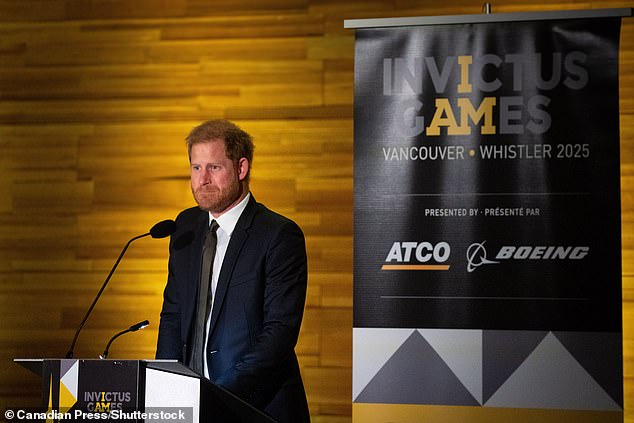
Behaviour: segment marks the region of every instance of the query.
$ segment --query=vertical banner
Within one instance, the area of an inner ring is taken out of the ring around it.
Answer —
[[[619,17],[357,29],[355,53],[354,168],[354,233],[353,422],[508,422],[623,422],[618,75]]]

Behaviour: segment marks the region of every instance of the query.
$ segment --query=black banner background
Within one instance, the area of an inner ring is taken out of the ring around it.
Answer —
[[[590,21],[545,21],[357,30],[355,66],[355,164],[354,327],[600,331],[621,332],[621,289],[618,88],[618,19],[594,19]],[[487,96],[497,99],[492,116],[497,133],[482,136],[479,124],[470,123],[471,135],[449,135],[443,126],[439,136],[407,135],[415,116],[424,117],[426,127],[432,122],[438,98],[447,98],[458,121],[460,114],[455,101],[467,97],[476,108]],[[387,260],[396,242],[429,242],[432,246],[445,241],[450,247],[450,257],[442,264],[450,266],[448,270],[381,270],[385,264],[417,264],[413,253],[409,260]],[[554,52],[564,58],[572,52],[582,52],[585,60],[573,62],[587,71],[587,85],[572,89],[561,81],[580,82],[579,73],[563,71],[559,82],[553,88],[537,88],[529,75],[539,66],[535,53],[541,53],[544,80],[550,79]],[[438,92],[426,65],[423,69],[421,94],[396,85],[395,58],[404,58],[411,71],[415,58],[433,58],[440,74],[449,75],[444,91]],[[587,255],[578,259],[495,259],[502,247],[587,247]],[[460,94],[461,69],[458,63],[442,72],[447,57],[470,56],[474,62],[493,54],[504,61],[499,65],[485,65],[481,75],[469,74],[473,91]],[[550,155],[534,158],[484,158],[483,147],[521,145],[533,154],[550,145]],[[424,147],[428,154],[448,146],[464,153],[461,159],[397,160],[403,150]],[[508,109],[520,113],[501,118],[499,110],[504,97],[522,98],[522,104]],[[552,123],[543,134],[529,131],[527,124],[545,124],[539,111],[548,113]],[[499,79],[501,87],[485,92],[472,82],[481,76],[483,86]],[[537,119],[526,104],[537,95],[549,100],[537,107]],[[391,59],[388,93],[384,94],[384,59]],[[521,70],[506,61],[509,55],[523,55]],[[495,216],[491,213],[522,209],[524,216]],[[450,210],[466,210],[467,216],[432,216]],[[523,132],[502,134],[503,119],[514,130]],[[422,103],[421,110],[405,110],[404,105]]]

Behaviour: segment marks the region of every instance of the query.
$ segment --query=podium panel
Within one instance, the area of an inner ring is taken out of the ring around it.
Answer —
[[[275,423],[273,419],[224,389],[201,377],[176,361],[166,360],[108,360],[58,359],[17,359],[13,361],[41,376],[42,383],[42,413],[47,421],[65,420],[78,421],[99,420],[103,421],[172,422],[194,423],[202,422],[243,423]]]
[[[200,383],[199,379],[152,368],[147,368],[145,375],[145,409],[159,409],[163,407],[175,408],[184,407],[192,410],[193,414],[193,421],[199,421],[200,399]]]

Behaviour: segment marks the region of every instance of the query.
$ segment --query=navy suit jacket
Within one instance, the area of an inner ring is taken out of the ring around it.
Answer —
[[[307,263],[304,237],[300,228],[292,221],[269,210],[251,196],[231,236],[220,272],[212,310],[210,336],[206,353],[212,381],[232,392],[279,421],[298,422],[309,421],[307,404],[296,355],[294,351],[302,320],[307,281]],[[208,212],[194,207],[180,213],[176,220],[177,230],[171,237],[168,280],[164,293],[156,356],[160,359],[177,359],[187,364],[191,354],[190,345],[201,267],[202,245],[208,225]]]

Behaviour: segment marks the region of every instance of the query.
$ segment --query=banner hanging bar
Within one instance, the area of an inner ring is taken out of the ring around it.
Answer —
[[[632,17],[634,8],[610,8],[608,9],[595,9],[556,11],[534,12],[497,13],[481,14],[451,15],[440,16],[420,17],[385,18],[364,19],[344,20],[344,28],[351,29],[393,27],[431,25],[485,23],[554,20],[585,19],[590,18]]]

